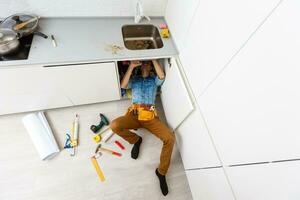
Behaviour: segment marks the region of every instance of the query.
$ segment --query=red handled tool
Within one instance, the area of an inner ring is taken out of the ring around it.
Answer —
[[[117,152],[113,151],[109,149],[103,148],[102,148],[100,143],[97,147],[95,152],[101,151],[112,154],[112,155],[121,156],[121,154]]]
[[[120,142],[116,140],[115,143],[115,144],[123,150],[126,148],[120,143]]]

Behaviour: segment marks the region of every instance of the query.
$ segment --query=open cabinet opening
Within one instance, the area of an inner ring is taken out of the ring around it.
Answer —
[[[129,60],[125,60],[123,61],[118,61],[117,63],[119,76],[119,80],[120,84],[128,69],[130,62]],[[165,69],[169,62],[168,60],[170,59],[166,58],[163,58],[165,59],[158,59],[159,62],[165,74],[166,77],[166,71]],[[121,87],[121,97],[124,98],[131,98],[131,89],[122,89]],[[136,68],[135,68],[132,73],[131,78],[136,76],[140,76],[141,74],[141,67],[140,66]],[[150,73],[150,75],[156,75],[156,73],[154,67],[152,67],[152,69]],[[157,89],[157,95],[160,95],[161,91],[161,87],[160,85]],[[151,61],[151,59],[149,60],[141,60],[144,61]]]
[[[157,93],[160,97],[167,122],[170,128],[174,130],[181,124],[192,111],[194,109],[193,104],[188,91],[183,77],[181,73],[180,68],[175,58],[166,58],[162,59],[159,59],[159,62],[164,71],[165,75],[165,79],[163,84],[157,89]],[[129,66],[129,61],[118,61],[119,81],[121,82]],[[121,89],[122,98],[131,98],[131,90],[126,89]],[[138,67],[132,74],[132,76],[138,75],[140,73]]]

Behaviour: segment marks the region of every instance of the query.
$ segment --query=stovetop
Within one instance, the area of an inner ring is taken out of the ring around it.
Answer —
[[[3,61],[23,60],[29,59],[28,58],[29,54],[31,45],[33,38],[33,34],[32,34],[25,37],[19,38],[20,44],[17,50],[13,53],[1,56],[0,57],[0,62]],[[0,22],[1,24],[1,20]]]

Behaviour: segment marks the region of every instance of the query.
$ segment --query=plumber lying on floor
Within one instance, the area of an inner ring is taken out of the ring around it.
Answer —
[[[132,88],[132,104],[125,115],[114,120],[111,124],[111,130],[133,145],[131,152],[131,156],[133,159],[137,159],[139,154],[139,149],[142,142],[142,138],[129,130],[132,129],[145,128],[157,137],[163,142],[163,145],[160,157],[160,163],[158,167],[155,171],[160,183],[160,187],[163,195],[168,195],[168,188],[165,176],[169,168],[175,137],[168,127],[158,118],[155,106],[155,102],[157,87],[163,84],[165,75],[158,61],[156,59],[151,61],[131,61],[129,67],[124,76],[121,82],[121,88],[126,89]],[[139,76],[131,77],[133,70],[141,65],[141,75]],[[153,66],[157,75],[150,75]]]

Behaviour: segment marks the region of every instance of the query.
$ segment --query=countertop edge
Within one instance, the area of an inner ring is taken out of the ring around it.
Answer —
[[[137,52],[140,50],[133,50],[129,51],[126,49],[124,55],[111,55],[111,57],[105,55],[102,59],[99,52],[99,58],[93,57],[87,58],[78,56],[78,60],[77,58],[72,59],[66,58],[66,60],[60,59],[55,60],[50,54],[49,59],[44,58],[40,59],[34,58],[32,60],[31,54],[29,55],[29,59],[25,60],[9,61],[0,61],[0,68],[15,67],[13,68],[20,67],[34,66],[49,65],[53,65],[77,63],[86,63],[109,62],[114,62],[122,60],[133,60],[137,59],[158,58],[166,58],[180,55],[179,54],[178,49],[172,37],[166,40],[165,39],[167,46],[162,49],[155,49],[150,50],[149,54],[143,50],[143,52]],[[133,23],[133,17],[127,17],[129,16],[121,17],[117,16],[111,17],[92,17],[88,16],[86,17],[53,17],[41,18],[47,21],[50,20],[68,20],[72,21],[77,20],[87,20],[91,19],[96,20],[110,20],[108,19],[116,20],[120,19],[120,21],[127,23]],[[154,25],[162,22],[166,23],[164,16],[155,16],[151,18]],[[32,50],[34,55],[36,49],[31,49],[30,54]],[[145,21],[144,23],[150,23],[152,22]],[[43,46],[42,50],[46,48]],[[38,37],[37,35],[33,37]],[[91,47],[91,51],[93,50]]]

